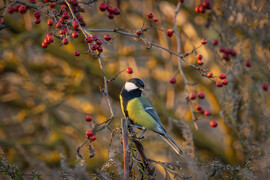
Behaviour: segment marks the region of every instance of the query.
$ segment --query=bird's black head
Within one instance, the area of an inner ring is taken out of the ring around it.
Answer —
[[[131,78],[133,79],[129,79],[125,84],[124,88],[126,91],[130,91],[137,90],[142,91],[144,89],[144,85],[143,81],[137,78]]]

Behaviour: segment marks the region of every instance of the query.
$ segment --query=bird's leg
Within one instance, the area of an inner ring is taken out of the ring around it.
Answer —
[[[139,137],[137,138],[140,139],[144,138],[143,135],[146,131],[146,128],[144,127],[143,131]]]
[[[137,128],[143,130],[143,131],[139,137],[138,138],[138,139],[142,139],[143,137],[144,132],[145,134],[146,128],[143,126],[129,125],[129,126],[133,128]]]

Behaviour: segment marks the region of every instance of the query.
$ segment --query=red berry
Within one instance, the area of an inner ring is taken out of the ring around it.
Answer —
[[[100,46],[97,48],[98,52],[101,52],[99,53],[103,52],[103,48],[104,47]]]
[[[154,18],[153,20],[154,22],[158,22],[158,18]]]
[[[197,111],[201,111],[203,109],[201,105],[199,103],[197,106],[196,104],[196,109]]]
[[[69,18],[69,13],[65,12],[62,14],[62,17],[64,20]]]
[[[167,32],[167,36],[172,37],[172,36],[174,32],[174,30],[172,29],[168,29]]]
[[[149,19],[153,18],[153,16],[152,12],[149,12],[147,15]]]
[[[220,81],[216,82],[216,84],[217,87],[222,87],[223,85],[224,84]]]
[[[210,116],[211,115],[211,111],[209,110],[205,110],[204,113],[206,116]]]
[[[268,91],[268,84],[264,83],[262,86],[262,87],[264,91]]]
[[[229,82],[225,79],[223,80],[222,81],[223,85],[227,85],[228,83]]]
[[[205,95],[203,92],[198,92],[198,96],[200,99],[204,99]]]
[[[47,26],[52,26],[53,24],[53,19],[48,19],[47,24],[49,25]]]
[[[50,5],[51,8],[53,8],[57,5],[56,4],[55,2],[51,2]]]
[[[195,10],[196,13],[199,13],[199,6],[196,6],[194,10]]]
[[[86,115],[85,121],[86,120],[88,122],[92,121],[92,119],[93,119],[91,115]]]
[[[83,17],[81,15],[77,15],[78,22],[79,20],[80,22],[83,21]]]
[[[198,60],[197,63],[199,65],[203,65],[205,63],[201,60]]]
[[[114,14],[113,13],[110,13],[106,16],[110,19],[113,19],[114,18]]]
[[[72,9],[74,13],[75,13],[79,12],[79,8],[77,7],[73,7]]]
[[[72,25],[75,31],[76,30],[77,30],[79,26],[79,23],[77,21],[73,21]]]
[[[52,34],[48,34],[46,37],[46,39],[48,43],[52,43],[54,40],[54,38]]]
[[[71,4],[72,4],[73,7],[77,7],[78,5],[78,1],[77,0],[73,0]]]
[[[69,42],[69,40],[65,38],[62,40],[62,44],[65,45],[67,45]]]
[[[231,53],[231,49],[229,48],[225,48],[225,49],[224,53],[229,54]]]
[[[224,53],[222,58],[227,61],[231,60],[229,59],[231,58],[227,55],[229,54]]]
[[[107,8],[107,4],[103,2],[104,3],[101,3],[99,7],[100,11],[105,11]]]
[[[26,12],[26,7],[24,5],[20,5],[18,9],[19,12],[23,14]]]
[[[128,74],[132,74],[133,73],[133,69],[130,67],[129,66],[126,70],[126,71]]]
[[[205,111],[203,107],[202,106],[201,110],[198,111],[202,114],[204,114],[204,110]]]
[[[97,140],[96,139],[96,136],[94,135],[93,135],[89,138],[93,141]]]
[[[84,27],[86,26],[86,22],[85,21],[81,21],[80,24],[83,28]]]
[[[212,78],[213,77],[213,73],[212,72],[208,72],[207,75],[208,78]]]
[[[120,13],[120,9],[118,8],[114,8],[113,13],[115,15],[119,15]]]
[[[224,47],[220,47],[219,50],[219,52],[221,52],[225,53],[225,48]]]
[[[15,11],[13,7],[10,7],[8,10],[9,13],[11,14]]]
[[[199,60],[202,60],[203,58],[202,54],[197,54],[196,58]]]
[[[113,7],[109,5],[108,7],[107,5],[107,11],[111,13],[113,13],[114,8]]]
[[[245,62],[246,67],[251,67],[251,62],[249,60]]]
[[[232,51],[230,52],[232,56],[236,56],[237,54],[238,53],[234,50],[230,50]]]
[[[35,3],[37,1],[33,0],[29,0],[31,4],[32,3]]]
[[[212,120],[211,122],[210,120],[210,126],[214,128],[218,126],[216,125],[218,125],[216,121]]]
[[[43,42],[42,41],[42,46],[43,48],[47,48],[47,43]]]
[[[85,38],[85,42],[88,43],[89,43],[93,42],[93,38],[89,36]]]
[[[64,28],[60,30],[60,35],[67,35],[68,34],[68,30],[67,27]]]
[[[41,14],[40,12],[34,12],[34,17],[38,18],[42,15]]]
[[[225,79],[226,78],[226,74],[225,73],[221,73],[219,77],[221,79]]]
[[[101,45],[103,44],[103,41],[100,39],[99,38],[96,42],[96,44],[100,46]]]
[[[106,35],[104,35],[104,40],[109,41],[112,39],[110,35],[108,34]]]
[[[63,23],[59,22],[56,24],[56,28],[61,29],[62,28],[62,24]]]
[[[62,11],[66,11],[67,9],[67,8],[66,4],[62,4],[60,7],[60,8]]]
[[[205,13],[206,10],[205,7],[204,8],[201,4],[199,7],[199,12],[201,13]]]
[[[72,34],[73,39],[74,38],[78,38],[79,34],[77,31],[73,31]]]
[[[140,30],[138,30],[137,29],[136,34],[140,36],[141,34],[142,36],[143,32],[140,28]]]
[[[93,51],[97,50],[98,46],[96,44],[93,44],[92,43],[91,48]]]
[[[194,93],[190,93],[189,95],[189,99],[193,100],[196,99],[196,94]]]
[[[40,18],[35,18],[35,24],[40,24],[41,21]]]
[[[201,44],[205,45],[206,43],[207,45],[207,39],[202,39],[201,42]]]
[[[179,2],[183,3],[185,1],[183,0],[179,0]]]
[[[92,136],[93,136],[93,132],[91,130],[87,130],[86,133],[86,137],[88,138]]]
[[[79,51],[75,51],[74,54],[76,56],[80,56],[80,52]]]
[[[172,84],[175,84],[176,82],[176,78],[174,77],[173,76],[170,80],[171,85]]]
[[[94,41],[97,41],[99,38],[99,36],[97,35],[93,35],[92,37]]]
[[[213,46],[217,46],[219,43],[219,41],[218,40],[214,40],[212,43]]]

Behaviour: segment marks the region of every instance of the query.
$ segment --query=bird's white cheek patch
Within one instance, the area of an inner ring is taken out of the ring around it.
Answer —
[[[128,82],[126,82],[125,87],[125,88],[127,91],[131,91],[137,89],[138,89],[138,85],[137,87],[134,83]]]

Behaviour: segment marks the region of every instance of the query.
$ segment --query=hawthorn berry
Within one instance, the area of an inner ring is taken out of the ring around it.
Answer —
[[[14,8],[11,6],[8,10],[8,11],[11,15],[14,11]]]
[[[104,35],[104,40],[109,41],[112,39],[110,35],[108,34],[106,35]]]
[[[107,4],[103,2],[104,3],[101,3],[99,7],[100,11],[105,11],[107,8]]]
[[[262,88],[264,91],[268,91],[268,84],[264,83],[262,86]]]
[[[227,55],[229,54],[224,53],[222,58],[227,61],[231,60],[229,59],[231,58]]]
[[[198,92],[198,96],[200,99],[204,99],[205,95],[203,92]]]
[[[203,109],[201,105],[199,104],[197,105],[195,106],[197,107],[195,107],[197,111],[201,111]]]
[[[158,18],[154,18],[153,20],[154,22],[158,22]]]
[[[97,136],[94,135],[90,136],[90,139],[93,141],[97,140],[96,139],[96,137]]]
[[[216,82],[216,84],[217,87],[222,87],[223,85],[224,84],[220,81]]]
[[[204,114],[204,110],[205,111],[203,107],[198,111],[202,114]]]
[[[153,18],[153,16],[152,12],[148,12],[147,16],[148,16],[149,19]]]
[[[208,72],[207,75],[208,78],[212,78],[213,77],[213,73],[212,72]]]
[[[101,52],[99,53],[103,52],[103,47],[102,46],[98,46],[97,50],[99,51],[97,52]]]
[[[196,99],[196,94],[194,93],[190,93],[189,95],[189,99],[193,100]]]
[[[89,36],[85,38],[85,42],[88,43],[89,43],[93,42],[93,38]]]
[[[251,67],[251,62],[249,60],[245,62],[246,67]]]
[[[174,30],[172,29],[168,29],[167,32],[167,36],[172,37],[172,36],[174,32]]]
[[[99,38],[96,42],[96,44],[100,46],[101,45],[103,44],[103,41],[100,39]]]
[[[93,118],[92,117],[91,115],[86,115],[85,121],[86,119],[87,122],[91,122]]]
[[[109,5],[108,7],[107,5],[107,11],[111,13],[113,13],[114,8],[113,7]]]
[[[72,24],[72,25],[75,31],[76,30],[77,30],[79,26],[79,23],[77,21],[73,21]]]
[[[29,0],[31,4],[32,3],[35,3],[37,1],[33,0]]]
[[[51,2],[50,5],[51,8],[53,8],[57,5],[56,4],[55,2]]]
[[[230,54],[233,56],[236,56],[237,54],[238,53],[234,50],[231,50]]]
[[[221,73],[219,77],[221,79],[225,79],[226,78],[226,74],[225,73]]]
[[[46,39],[48,43],[52,43],[54,40],[54,39],[53,35],[49,34],[46,36]]]
[[[228,83],[229,82],[225,79],[223,80],[222,81],[223,85],[227,85]]]
[[[62,24],[63,23],[59,22],[56,24],[56,28],[61,29],[62,28]]]
[[[205,45],[206,43],[207,45],[207,39],[202,39],[201,42],[201,44]]]
[[[91,130],[87,130],[86,133],[86,137],[88,138],[92,136],[93,136],[93,132]]]
[[[197,13],[201,12],[199,10],[199,6],[196,6],[194,10],[195,10],[196,14]]]
[[[110,19],[113,19],[114,18],[114,14],[113,13],[110,13],[106,16]]]
[[[47,24],[49,25],[47,26],[52,26],[53,24],[53,19],[48,19]]]
[[[77,31],[73,31],[72,34],[73,39],[74,38],[78,38],[79,34]]]
[[[41,43],[43,44],[41,44],[43,48],[47,48],[47,43],[43,42]]]
[[[204,8],[201,4],[199,7],[199,13],[205,13],[206,9],[205,11],[205,6]]]
[[[225,49],[224,53],[229,54],[231,53],[231,49],[229,48],[225,48]]]
[[[140,36],[141,35],[143,34],[143,31],[140,29],[136,31],[136,34]]]
[[[68,12],[64,12],[62,15],[62,17],[64,20],[69,18],[69,13]]]
[[[19,12],[23,14],[26,12],[26,7],[24,5],[20,5],[18,9]]]
[[[35,24],[40,24],[41,21],[40,18],[35,18]]]
[[[91,50],[95,51],[96,49],[97,51],[98,46],[96,44],[92,44],[91,46]]]
[[[99,36],[97,35],[93,35],[92,37],[94,41],[97,41],[99,38]]]
[[[197,54],[196,58],[199,60],[202,60],[203,58],[202,54]]]
[[[204,112],[205,116],[210,116],[211,115],[211,111],[209,110],[205,110]]]
[[[80,52],[79,51],[75,51],[74,54],[76,56],[80,56]]]
[[[217,46],[219,43],[219,41],[218,40],[214,40],[212,43],[213,46]]]
[[[219,50],[219,52],[221,52],[225,53],[225,48],[224,47],[220,47]]]
[[[114,8],[113,13],[115,15],[119,15],[120,13],[120,9],[118,8]]]
[[[84,27],[86,26],[86,22],[85,21],[81,21],[80,24],[83,28]]]
[[[172,84],[175,84],[176,82],[176,78],[174,77],[173,76],[170,80],[171,85]]]
[[[67,6],[66,4],[62,4],[60,7],[60,8],[62,11],[66,11],[68,7]]]
[[[216,121],[212,120],[211,122],[210,120],[210,126],[214,128],[218,126],[216,125],[218,125]]]
[[[133,73],[133,69],[130,67],[129,66],[126,70],[126,71],[128,74],[132,74]]]
[[[203,65],[205,63],[201,60],[198,60],[197,63],[199,65]]]
[[[179,2],[183,3],[185,1],[183,0],[179,0]]]
[[[64,45],[67,45],[69,42],[70,41],[66,38],[65,37],[62,41],[63,46]]]
[[[73,7],[72,9],[74,13],[75,13],[79,12],[79,8],[77,7]]]
[[[40,12],[34,12],[34,17],[38,18],[42,15],[41,14]]]
[[[67,35],[68,34],[68,30],[67,27],[64,28],[60,30],[60,35]]]
[[[73,0],[71,3],[73,7],[77,7],[78,5],[78,1],[77,0]]]

